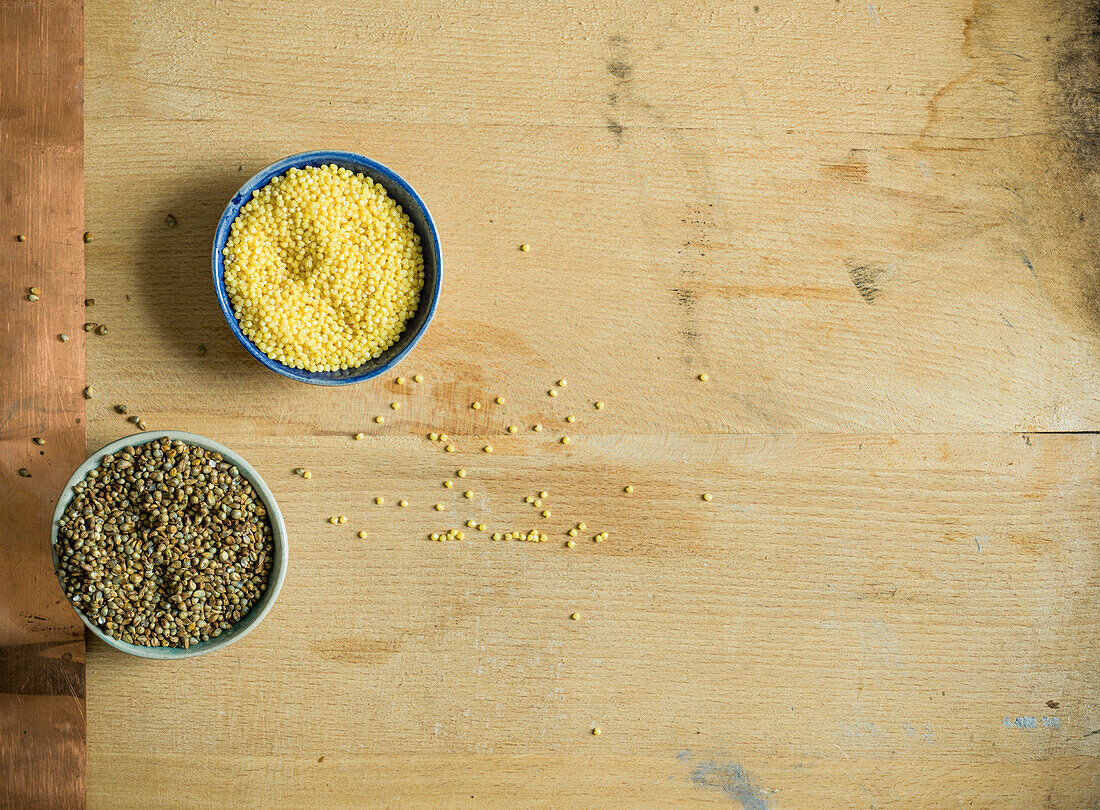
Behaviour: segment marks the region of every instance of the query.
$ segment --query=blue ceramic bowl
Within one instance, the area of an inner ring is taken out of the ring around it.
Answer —
[[[267,509],[273,537],[273,564],[266,591],[248,613],[220,636],[192,645],[187,649],[175,647],[148,647],[117,640],[105,632],[85,615],[79,607],[71,605],[91,632],[113,648],[138,657],[162,660],[190,658],[223,648],[242,638],[258,625],[269,612],[279,593],[286,576],[289,552],[285,523],[272,492],[256,471],[240,456],[228,448],[207,438],[184,432],[167,430],[146,432],[125,437],[112,442],[89,456],[69,478],[56,504],[51,525],[51,553],[56,574],[58,566],[57,543],[59,522],[74,496],[73,486],[85,479],[89,471],[100,466],[105,455],[116,453],[126,446],[138,446],[166,437],[171,440],[178,440],[221,454],[224,460],[234,465],[252,485]]]
[[[270,165],[252,177],[234,196],[225,209],[218,224],[213,244],[212,265],[216,295],[223,314],[233,334],[249,353],[266,367],[292,379],[312,384],[334,386],[360,382],[384,373],[393,367],[411,351],[425,332],[435,312],[441,288],[441,251],[436,226],[425,203],[407,181],[384,165],[354,153],[333,151],[316,151],[293,155]],[[380,356],[355,368],[338,371],[313,372],[289,367],[267,356],[242,332],[225,287],[222,251],[226,244],[233,222],[254,191],[266,186],[271,180],[293,168],[314,167],[333,164],[370,177],[381,185],[411,219],[421,240],[424,262],[424,285],[417,310],[407,323],[398,341]]]

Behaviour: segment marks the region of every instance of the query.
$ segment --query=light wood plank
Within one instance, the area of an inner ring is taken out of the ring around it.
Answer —
[[[426,440],[404,438],[284,440],[218,435],[251,460],[274,489],[288,521],[293,557],[284,592],[263,626],[235,647],[176,667],[134,662],[97,646],[92,651],[91,788],[96,803],[149,802],[166,788],[139,773],[184,773],[201,758],[211,802],[295,804],[310,790],[332,807],[413,800],[457,802],[467,788],[478,799],[557,805],[561,792],[652,804],[722,798],[708,784],[743,768],[755,790],[809,798],[823,773],[832,773],[822,800],[864,787],[880,804],[935,805],[946,788],[918,775],[923,762],[939,762],[960,795],[986,807],[1048,789],[1064,797],[1091,796],[1100,788],[1096,669],[1099,526],[1094,500],[1100,449],[1097,436],[629,437],[583,439],[568,448],[527,438],[498,442],[497,454],[445,453]],[[491,529],[545,527],[548,543],[497,543],[473,529],[461,543],[433,544],[425,534],[463,524],[472,517]],[[467,467],[471,501],[439,485],[457,463]],[[162,801],[212,807],[187,779]],[[550,519],[540,519],[523,495],[547,489]],[[589,527],[575,549],[565,549],[566,529],[580,519]],[[310,482],[291,474],[291,464],[313,470]],[[157,723],[133,724],[155,704]],[[347,514],[348,524],[331,526],[329,514]],[[611,536],[597,545],[589,536],[603,529]]]
[[[289,521],[294,558],[281,599],[260,630],[221,654],[165,669],[91,648],[90,794],[96,806],[365,805],[634,805],[1079,807],[1100,797],[1100,717],[1097,713],[1097,430],[1100,414],[1095,97],[1095,14],[1054,0],[802,0],[723,3],[463,3],[447,0],[370,7],[334,2],[152,4],[134,1],[89,5],[89,286],[112,333],[89,343],[89,372],[101,394],[90,414],[89,443],[97,446],[128,431],[109,406],[122,401],[152,426],[194,430],[242,451],[271,483]],[[289,384],[248,359],[227,330],[211,295],[211,231],[227,199],[251,173],[284,154],[326,146],[364,152],[403,173],[428,200],[444,237],[444,294],[435,323],[400,372],[427,376],[421,388],[384,380],[339,392]],[[537,524],[521,497],[545,487],[551,493],[550,544],[430,543],[423,536],[475,516],[495,528]],[[608,542],[563,548],[568,520],[611,532]],[[459,464],[471,470],[472,502],[440,486]],[[453,434],[461,452],[448,457],[423,437],[432,429]],[[571,385],[553,401],[545,392],[561,376]],[[506,406],[469,410],[500,393]]]

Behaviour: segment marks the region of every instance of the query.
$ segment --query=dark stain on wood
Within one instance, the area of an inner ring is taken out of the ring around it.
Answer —
[[[872,304],[878,299],[882,292],[889,273],[889,267],[880,263],[868,262],[859,262],[852,260],[846,260],[845,264],[851,281],[861,296],[867,303]]]

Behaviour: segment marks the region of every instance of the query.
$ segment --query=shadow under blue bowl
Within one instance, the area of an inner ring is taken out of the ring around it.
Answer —
[[[249,353],[267,368],[292,379],[311,384],[334,386],[360,382],[380,375],[392,368],[411,351],[425,332],[435,312],[441,290],[441,253],[436,226],[425,203],[407,181],[384,165],[355,153],[334,151],[313,151],[290,156],[270,165],[252,177],[233,197],[223,212],[215,234],[212,257],[215,292],[222,312],[233,334]],[[241,330],[225,287],[222,251],[227,242],[232,224],[253,193],[292,168],[315,167],[334,164],[369,177],[380,184],[410,218],[421,240],[424,263],[424,284],[416,311],[395,343],[379,356],[351,369],[315,372],[290,367],[267,356]]]

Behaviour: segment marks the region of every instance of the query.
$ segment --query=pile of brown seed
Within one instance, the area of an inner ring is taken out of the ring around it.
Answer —
[[[184,647],[219,636],[249,612],[266,590],[273,562],[273,539],[266,509],[252,485],[218,453],[164,438],[104,456],[101,465],[73,487],[74,497],[60,520],[56,547],[60,579],[71,604],[112,637],[137,645]]]

